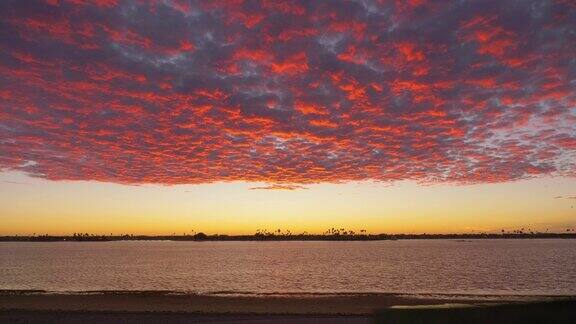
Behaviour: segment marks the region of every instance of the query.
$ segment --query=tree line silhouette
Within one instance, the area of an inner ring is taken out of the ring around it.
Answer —
[[[574,228],[567,228],[565,232],[544,232],[534,231],[528,228],[509,230],[502,230],[498,233],[438,234],[421,233],[417,234],[369,234],[364,228],[358,231],[344,228],[330,228],[320,234],[304,232],[294,233],[290,230],[275,229],[277,230],[259,229],[252,235],[231,235],[217,234],[209,235],[202,232],[192,231],[188,233],[165,235],[153,235],[113,234],[105,235],[85,233],[74,233],[70,235],[55,235],[41,234],[0,236],[0,241],[69,241],[78,242],[87,241],[91,242],[104,241],[119,241],[128,240],[132,241],[145,240],[197,241],[365,241],[411,239],[487,239],[510,238],[516,239],[533,238],[576,238],[576,232]]]

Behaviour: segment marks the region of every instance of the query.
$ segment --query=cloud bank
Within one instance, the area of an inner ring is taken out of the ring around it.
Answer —
[[[307,187],[298,185],[282,184],[271,184],[273,185],[269,185],[257,187],[252,187],[248,189],[251,190],[287,190],[291,191],[295,190],[308,189]]]
[[[381,181],[412,180],[427,183],[481,183],[510,181],[542,175],[576,176],[576,4],[571,0],[393,1],[378,0],[338,1],[137,1],[105,0],[33,1],[5,0],[0,2],[0,169],[25,171],[32,176],[55,180],[91,180],[124,183],[184,184],[223,181],[253,181],[280,184],[302,184],[367,180]]]

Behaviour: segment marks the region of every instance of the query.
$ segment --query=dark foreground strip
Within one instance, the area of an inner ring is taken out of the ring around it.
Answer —
[[[315,324],[367,324],[371,323],[370,319],[366,317],[327,317],[264,315],[202,315],[182,313],[170,313],[148,312],[139,313],[121,312],[92,312],[70,311],[25,311],[16,310],[12,311],[0,311],[0,323],[23,324],[115,324],[119,323],[124,324],[176,324],[199,323],[222,324]]]
[[[525,324],[538,323],[567,324],[576,323],[576,300],[519,304],[502,305],[475,307],[459,308],[413,309],[396,309],[392,308],[381,311],[375,317],[375,323],[390,324],[417,324],[421,323],[432,324],[438,323],[447,324],[460,324],[465,323],[469,324],[518,323]]]

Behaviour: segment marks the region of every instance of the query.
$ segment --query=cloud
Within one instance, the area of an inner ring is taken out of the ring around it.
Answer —
[[[28,1],[6,0],[0,2],[0,168],[23,171],[37,177],[53,180],[90,180],[132,184],[146,183],[175,184],[232,181],[303,184],[370,180],[379,181],[413,180],[423,183],[482,183],[511,181],[545,175],[576,176],[576,90],[576,62],[571,54],[576,51],[576,8],[570,1],[528,0],[436,2],[430,1],[185,1]]]
[[[576,200],[576,196],[555,196],[554,199],[561,199]]]
[[[0,182],[9,184],[24,185],[29,185],[29,183],[21,182],[13,181],[4,180],[0,181]]]
[[[297,185],[289,185],[275,184],[271,184],[271,185],[256,187],[252,187],[248,189],[251,190],[287,190],[291,191],[295,190],[308,189],[308,188],[303,186]]]

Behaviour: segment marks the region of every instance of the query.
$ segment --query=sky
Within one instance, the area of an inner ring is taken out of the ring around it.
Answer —
[[[252,233],[261,228],[319,232],[331,227],[378,232],[468,232],[526,228],[560,231],[576,225],[576,53],[576,3],[570,0],[395,1],[391,0],[308,1],[62,0],[28,1],[6,0],[0,2],[0,234],[67,233],[77,232],[162,234],[201,231],[212,233]]]

